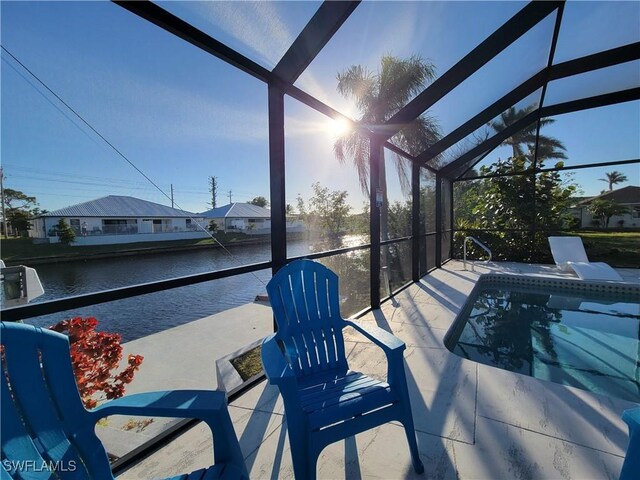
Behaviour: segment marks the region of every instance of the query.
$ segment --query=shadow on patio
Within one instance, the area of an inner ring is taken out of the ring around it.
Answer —
[[[460,262],[451,262],[444,268],[436,271],[397,294],[394,299],[359,320],[374,322],[406,342],[405,362],[420,451],[426,470],[424,478],[617,478],[622,464],[627,441],[626,427],[620,418],[621,412],[634,404],[480,364],[458,357],[444,347],[443,339],[481,273],[462,270]],[[263,383],[230,404],[230,412],[252,478],[293,478],[293,472],[282,403],[276,388]],[[318,478],[417,478],[413,471],[403,429],[399,424],[390,423],[329,446],[318,459]],[[122,474],[119,478],[147,478],[187,471],[211,464],[210,434],[199,424],[175,441]],[[386,360],[383,352],[352,331],[345,331],[350,367],[382,379],[386,374]],[[526,273],[546,275],[548,271],[539,269]],[[515,268],[508,265],[505,271],[511,272]]]

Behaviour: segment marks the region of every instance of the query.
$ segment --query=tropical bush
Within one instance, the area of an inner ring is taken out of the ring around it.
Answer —
[[[128,355],[127,366],[118,373],[118,369],[122,356],[121,335],[96,331],[98,321],[93,317],[84,318],[77,317],[59,322],[49,329],[68,335],[70,344],[71,359],[78,389],[83,403],[87,409],[95,408],[100,401],[118,398],[124,395],[126,385],[132,382],[135,373],[139,368],[143,360],[142,355]]]
[[[65,245],[69,245],[75,241],[76,236],[75,232],[62,217],[57,224],[57,230],[60,242]]]

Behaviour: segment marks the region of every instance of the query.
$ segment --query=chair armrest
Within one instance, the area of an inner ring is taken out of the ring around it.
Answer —
[[[375,325],[365,325],[348,320],[344,322],[355,329],[383,350],[387,359],[387,382],[392,386],[398,384],[402,385],[406,384],[403,357],[402,353],[406,348],[406,344],[394,335]]]
[[[365,325],[348,320],[344,322],[349,326],[353,327],[371,341],[383,349],[387,355],[393,352],[402,352],[406,347],[405,343],[394,335],[375,325]]]
[[[206,423],[212,431],[214,438],[213,447],[215,464],[222,463],[235,465],[240,473],[240,478],[245,479],[249,477],[241,450],[228,411],[226,393],[222,391],[204,390],[177,390],[173,391],[160,391],[128,395],[108,402],[98,407],[90,412],[96,420],[111,415],[124,415],[158,417],[194,418]]]
[[[265,372],[270,384],[275,385],[289,384],[296,385],[297,381],[294,371],[288,363],[281,351],[273,334],[263,340],[261,351],[261,358]]]
[[[226,409],[226,395],[223,391],[187,390],[177,390],[173,391],[159,391],[128,395],[108,402],[90,412],[100,418],[111,415],[126,415],[149,416],[205,419],[216,413]]]

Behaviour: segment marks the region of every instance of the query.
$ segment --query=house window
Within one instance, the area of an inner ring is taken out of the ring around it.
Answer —
[[[134,234],[138,233],[137,219],[102,219],[102,229],[104,234]]]
[[[81,233],[80,219],[70,219],[69,222],[70,227],[73,229],[76,234],[76,235],[80,235]]]
[[[636,219],[640,218],[640,206],[634,206],[632,212],[632,218]]]

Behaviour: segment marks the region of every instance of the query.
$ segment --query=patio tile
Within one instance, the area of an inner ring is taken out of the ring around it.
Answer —
[[[401,478],[415,479],[436,478],[445,480],[457,478],[454,466],[445,448],[443,438],[418,433],[418,441],[421,458],[425,466],[425,475],[416,475],[412,466],[404,429],[394,424],[386,424],[330,445],[319,456],[317,464],[317,475],[319,479],[358,478],[380,478],[384,479]],[[256,452],[247,459],[247,463],[251,465],[250,476],[257,479],[294,479],[289,441],[285,422],[264,442]]]
[[[416,348],[410,347],[405,352],[405,367],[415,426],[419,431],[457,440],[472,443],[474,436],[476,388],[476,365],[453,355],[445,350]],[[378,379],[386,380],[387,365],[383,351],[375,346],[359,343],[349,357],[350,367]]]
[[[405,324],[405,323],[433,328],[448,329],[456,317],[457,313],[439,304],[435,304],[415,303],[417,304],[404,306],[395,316],[397,322]]]
[[[407,347],[434,348],[444,349],[444,338],[449,328],[439,328],[429,327],[422,325],[417,325],[410,323],[402,323],[400,324],[393,324],[393,333],[406,343]]]
[[[620,418],[621,411],[633,404],[483,365],[458,357],[444,348],[443,339],[480,273],[505,271],[544,276],[553,275],[553,267],[498,264],[477,266],[475,272],[463,271],[461,262],[448,262],[446,266],[404,290],[378,310],[365,315],[358,321],[374,323],[395,334],[407,344],[404,358],[420,452],[427,471],[419,477],[413,473],[404,431],[396,421],[326,447],[318,462],[318,478],[471,478],[475,479],[566,478],[617,478],[628,439],[626,426]],[[230,409],[252,478],[294,478],[282,402],[277,390],[263,382],[234,402]],[[139,471],[132,469],[120,478],[164,476],[175,471],[188,471],[211,464],[210,435],[198,427],[173,443],[165,456],[153,455],[140,464],[146,466],[139,477],[129,476]],[[345,329],[347,355],[351,367],[378,378],[386,379],[387,364],[383,351],[350,329]],[[177,442],[183,442],[173,457]]]
[[[171,476],[189,472],[210,466],[213,462],[212,436],[208,427],[204,424],[199,424],[175,440],[171,444],[148,456],[145,460],[118,476],[118,479],[146,479]]]
[[[622,465],[622,457],[591,449],[552,437],[485,418],[479,417],[476,434],[476,444],[472,446],[456,442],[447,444],[451,447],[460,478],[489,479],[617,479]]]
[[[254,409],[265,412],[273,412],[282,415],[284,412],[284,406],[277,387],[268,384],[268,381],[265,380],[232,402],[231,405],[237,407]]]
[[[635,405],[631,402],[595,394],[583,390],[545,381],[484,365],[478,363],[479,373],[478,415],[536,432],[616,455],[624,455],[628,440],[626,424],[620,418],[622,411]]]
[[[145,460],[120,475],[118,479],[138,479],[161,478],[182,473],[186,473],[210,466],[213,462],[212,435],[207,425],[200,423],[163,448],[149,456]],[[242,451],[245,456],[251,455],[259,446],[261,442],[279,428],[284,418],[279,415],[229,406],[229,411]]]
[[[409,348],[405,355],[407,378],[416,430],[472,444],[474,438],[477,373],[475,364],[455,356],[446,350],[415,348]]]

